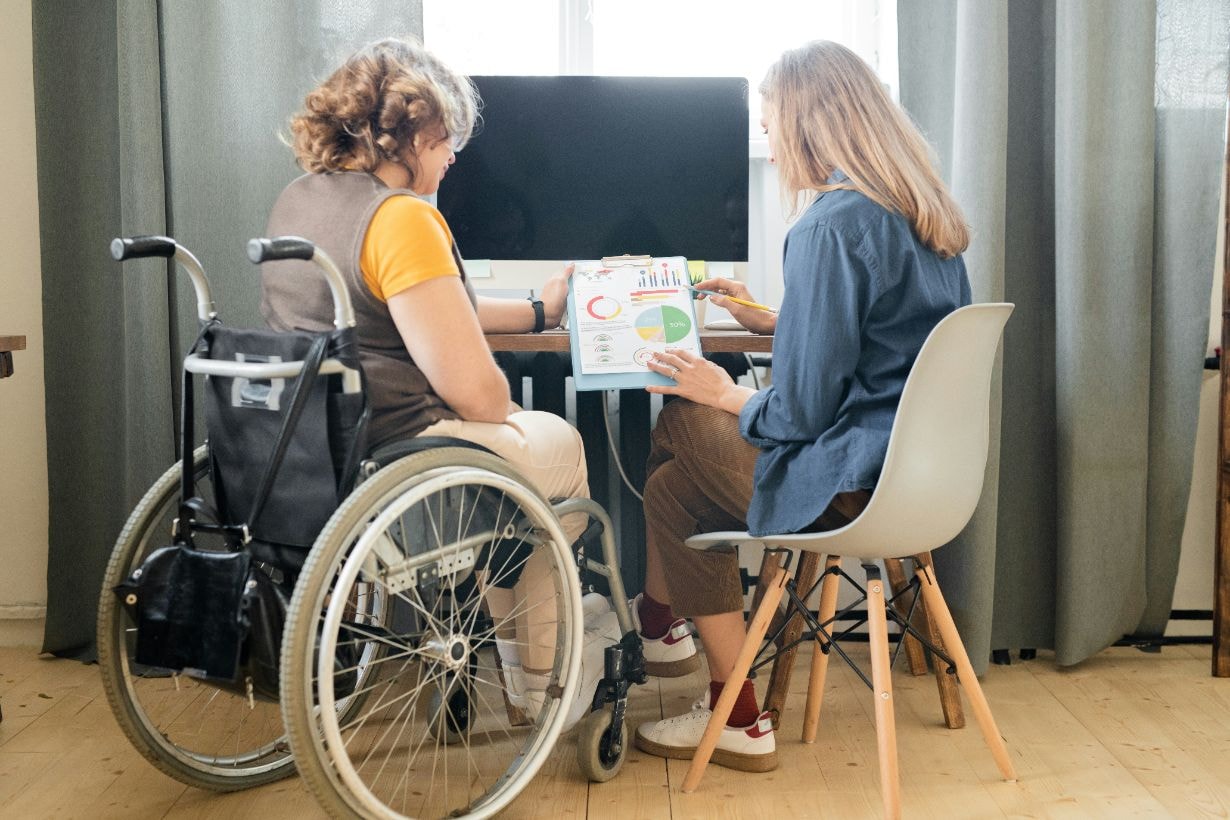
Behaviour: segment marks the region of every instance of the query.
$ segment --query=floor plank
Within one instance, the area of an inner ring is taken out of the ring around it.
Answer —
[[[982,683],[1021,780],[1003,783],[974,721],[961,731],[944,728],[933,679],[910,677],[902,665],[893,677],[904,815],[913,818],[1230,817],[1230,681],[1209,676],[1207,648],[1180,646],[1153,655],[1130,648],[1112,648],[1074,668],[1057,668],[1048,652],[1031,661],[991,667]],[[297,777],[242,793],[218,795],[186,787],[156,771],[128,744],[110,714],[96,667],[38,657],[33,649],[0,647],[0,693],[5,715],[0,727],[0,818],[166,817],[181,820],[244,818],[308,820],[323,814]],[[574,739],[565,736],[539,775],[503,815],[507,818],[565,817],[592,820],[667,820],[804,817],[875,818],[881,813],[872,693],[837,657],[831,662],[817,742],[806,746],[800,739],[810,649],[801,651],[778,735],[780,766],[775,772],[757,775],[710,767],[694,795],[678,791],[688,762],[660,760],[632,749],[622,772],[608,784],[587,784],[576,769]],[[706,684],[704,669],[683,679],[658,681],[636,690],[629,705],[628,727],[685,711]],[[866,665],[867,647],[854,644],[850,655]]]

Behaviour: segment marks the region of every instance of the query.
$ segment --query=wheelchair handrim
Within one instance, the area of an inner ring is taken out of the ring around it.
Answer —
[[[548,505],[513,480],[480,467],[427,471],[368,524],[351,550],[335,582],[335,589],[347,589],[354,583],[376,541],[396,519],[416,504],[435,493],[462,484],[479,484],[503,491],[524,507],[534,507],[548,528],[547,534],[557,546],[568,542]],[[494,796],[471,805],[467,817],[487,817],[499,811],[511,801],[538,771],[560,734],[565,715],[564,704],[570,703],[579,685],[580,653],[573,650],[581,645],[582,625],[579,586],[565,583],[563,591],[570,600],[563,606],[577,616],[564,618],[572,633],[564,642],[564,689],[561,697],[551,699],[545,715],[539,716],[546,729],[534,736],[533,744],[521,754],[531,763],[515,773],[513,781]],[[319,707],[319,724],[326,748],[345,749],[334,704],[332,664],[345,609],[345,596],[334,596],[326,609],[315,673]],[[372,793],[346,756],[330,755],[336,774],[360,803],[361,810],[380,817],[397,818],[403,816],[394,812]],[[415,557],[424,562],[445,553],[449,548],[443,547]],[[495,781],[487,791],[509,779],[507,774]],[[559,547],[560,553],[566,553],[567,547]]]

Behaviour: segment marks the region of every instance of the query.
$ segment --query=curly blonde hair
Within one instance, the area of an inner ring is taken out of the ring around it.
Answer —
[[[921,242],[944,259],[964,252],[971,238],[960,209],[935,170],[930,147],[906,113],[894,103],[868,64],[847,48],[831,41],[815,41],[785,53],[769,70],[759,89],[773,117],[778,146],[776,160],[785,197],[794,201],[796,211],[817,194],[836,189],[857,190],[883,207],[907,218]],[[828,177],[839,168],[849,180],[827,185]]]
[[[307,172],[374,171],[383,160],[403,163],[414,176],[413,155],[416,135],[441,125],[457,151],[468,141],[478,117],[479,97],[471,80],[453,71],[415,41],[393,38],[381,40],[359,50],[305,98],[304,109],[292,117],[290,142],[300,166]]]

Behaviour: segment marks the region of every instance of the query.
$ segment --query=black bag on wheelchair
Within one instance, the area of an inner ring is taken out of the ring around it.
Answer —
[[[306,361],[299,380],[210,376],[206,382],[205,411],[213,484],[220,517],[228,524],[247,524],[255,542],[254,553],[282,568],[296,573],[320,530],[351,488],[364,447],[366,408],[363,392],[343,393],[337,375],[302,380],[317,369],[325,353],[358,371],[358,354],[350,330],[325,335],[216,327],[204,336],[200,350],[214,360],[244,362]]]
[[[266,567],[252,561],[249,553],[201,550],[178,544],[159,548],[148,557],[126,582],[115,588],[137,623],[134,659],[138,664],[176,671],[243,694],[250,694],[269,700],[277,700],[279,683],[278,667],[282,629],[289,600],[286,590]]]
[[[182,450],[185,454],[178,528],[172,545],[155,550],[116,591],[137,624],[136,663],[190,674],[218,686],[267,699],[277,699],[280,644],[290,590],[312,542],[352,486],[363,449],[367,409],[363,390],[344,391],[340,375],[318,375],[324,358],[337,359],[361,377],[357,351],[350,329],[319,334],[230,329],[213,322],[204,327],[193,350],[200,359],[259,363],[304,361],[298,378],[262,380],[209,374],[205,399],[210,474],[216,507],[197,496],[192,465],[192,375],[185,370],[183,385]],[[192,536],[205,532],[221,535],[228,550],[198,549]]]

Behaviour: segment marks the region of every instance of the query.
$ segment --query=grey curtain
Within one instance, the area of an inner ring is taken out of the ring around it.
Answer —
[[[984,664],[991,648],[1053,648],[1059,664],[1075,664],[1126,635],[1158,636],[1169,618],[1190,477],[1217,231],[1230,49],[1230,7],[1220,0],[898,0],[901,101],[936,146],[947,177],[975,232],[967,258],[976,300],[1006,299],[1018,304],[1003,345],[999,448],[992,455],[983,502],[961,538],[936,554],[938,571],[973,659]]]
[[[32,5],[44,311],[50,508],[47,623],[43,651],[86,658],[93,656],[94,617],[104,565],[127,514],[154,479],[177,458],[174,417],[180,362],[197,329],[188,280],[181,272],[155,262],[115,264],[106,253],[109,240],[120,234],[168,233],[194,252],[205,266],[222,319],[232,325],[259,325],[257,273],[242,254],[246,239],[262,234],[269,207],[282,187],[299,172],[278,136],[308,90],[347,54],[373,38],[422,33],[422,8],[419,0],[271,0],[257,4],[230,0],[200,4],[171,0],[59,0]]]

